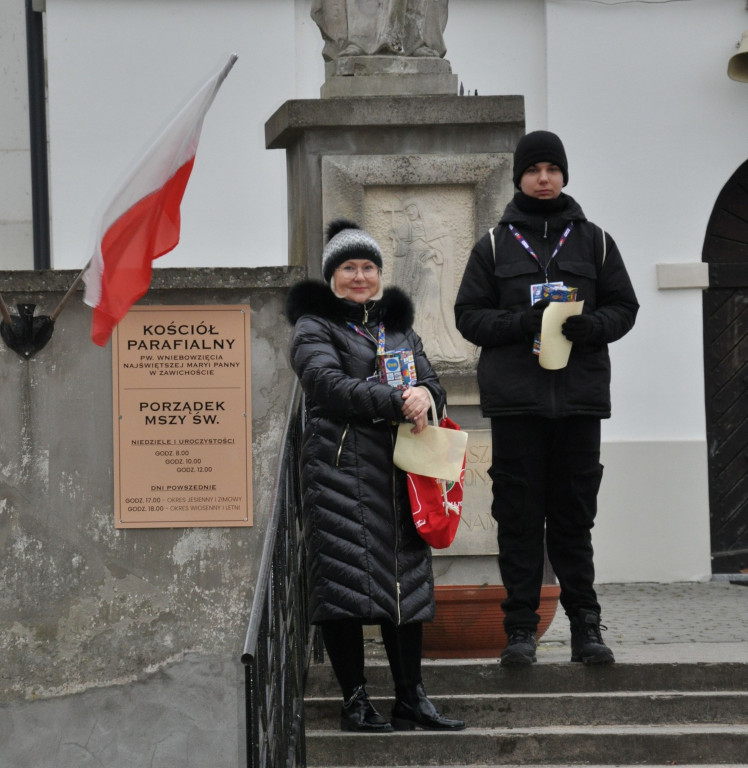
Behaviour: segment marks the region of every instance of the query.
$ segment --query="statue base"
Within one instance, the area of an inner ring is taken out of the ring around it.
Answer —
[[[491,461],[490,421],[481,417],[475,370],[477,353],[454,329],[454,298],[474,242],[493,227],[514,193],[511,156],[525,125],[523,96],[462,96],[452,93],[293,100],[282,105],[265,124],[266,147],[287,151],[289,264],[307,267],[308,276],[320,278],[325,224],[337,217],[359,222],[381,245],[385,285],[400,285],[414,300],[416,325],[428,356],[448,394],[449,414],[469,435],[462,520],[455,541],[449,549],[436,551],[433,563],[436,584],[472,585],[498,582],[496,521],[491,517],[492,487],[488,472]],[[451,77],[448,63],[436,57],[393,62],[391,57],[350,57],[351,61],[331,63],[328,83],[366,81],[378,76],[391,83],[402,77]],[[382,66],[404,67],[405,74],[382,74]],[[354,75],[342,74],[352,65]]]
[[[325,64],[326,80],[320,91],[321,98],[383,96],[456,95],[458,88],[457,75],[452,74],[450,62],[439,57],[409,57],[389,55],[343,56]]]

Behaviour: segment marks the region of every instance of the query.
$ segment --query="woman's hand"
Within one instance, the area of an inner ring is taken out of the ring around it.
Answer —
[[[427,390],[423,387],[416,386],[404,390],[402,395],[403,401],[403,416],[414,424],[412,431],[415,435],[419,433],[428,425],[428,414],[431,404],[431,399]]]

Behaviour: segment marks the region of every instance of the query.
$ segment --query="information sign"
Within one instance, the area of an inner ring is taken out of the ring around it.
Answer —
[[[252,494],[250,380],[250,318],[249,305],[222,305],[218,306],[134,306],[114,330],[113,341],[114,459],[115,523],[117,528],[136,528],[252,525]]]

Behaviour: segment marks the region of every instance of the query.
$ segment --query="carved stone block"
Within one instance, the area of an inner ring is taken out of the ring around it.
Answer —
[[[354,219],[377,239],[383,251],[385,281],[403,288],[414,300],[416,315],[415,327],[421,336],[428,356],[441,376],[473,377],[477,358],[475,348],[466,342],[455,328],[453,306],[464,268],[477,234],[496,223],[498,214],[512,196],[511,155],[502,153],[467,155],[411,155],[325,156],[322,160],[323,220],[341,217]]]

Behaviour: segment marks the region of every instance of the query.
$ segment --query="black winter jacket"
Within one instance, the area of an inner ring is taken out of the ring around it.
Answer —
[[[558,201],[566,204],[559,211],[545,215],[523,212],[517,203],[522,197],[520,192],[509,205],[494,232],[495,259],[489,233],[480,239],[473,248],[465,270],[455,303],[456,326],[464,337],[481,348],[477,374],[482,412],[487,417],[530,414],[553,418],[577,415],[610,416],[610,362],[607,345],[625,335],[633,326],[639,305],[618,248],[609,234],[603,247],[603,231],[587,220],[580,206],[570,196],[563,194]],[[590,344],[574,344],[567,367],[555,371],[542,369],[532,351],[532,336],[523,333],[520,322],[521,313],[530,306],[531,285],[547,281],[543,269],[508,229],[511,222],[534,250],[542,264],[546,264],[570,221],[575,223],[571,233],[546,270],[548,282],[559,281],[578,289],[578,300],[584,299],[584,314],[593,317],[597,340]]]
[[[301,475],[305,543],[307,547],[311,622],[357,617],[370,624],[388,620],[396,624],[434,619],[433,582],[430,547],[417,535],[409,505],[405,473],[394,467],[392,460],[396,423],[404,421],[400,390],[366,379],[374,373],[376,344],[350,327],[348,321],[367,327],[376,339],[379,320],[385,325],[386,349],[411,348],[415,355],[418,384],[429,388],[440,411],[446,401],[444,392],[422,348],[421,340],[412,329],[413,307],[409,298],[397,288],[386,289],[381,300],[363,305],[336,298],[325,283],[308,280],[291,288],[286,307],[287,318],[295,327],[291,344],[291,361],[306,396],[308,417],[302,440]]]

